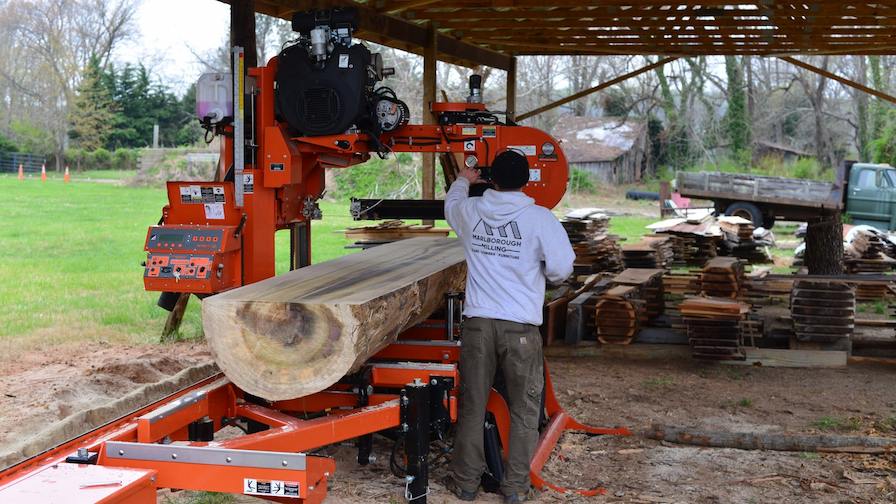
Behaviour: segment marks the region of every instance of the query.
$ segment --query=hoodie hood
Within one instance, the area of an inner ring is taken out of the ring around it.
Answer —
[[[515,219],[524,211],[535,205],[535,201],[530,197],[521,191],[507,191],[503,192],[490,189],[485,191],[477,206],[480,215],[485,223],[491,226],[500,226],[510,221]]]

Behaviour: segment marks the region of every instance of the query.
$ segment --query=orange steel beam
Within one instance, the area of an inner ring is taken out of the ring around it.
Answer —
[[[614,85],[652,70],[676,60],[678,57],[670,57],[661,59],[656,62],[617,77],[593,87],[579,92],[517,116],[516,120],[521,121],[527,118],[540,114],[544,112],[610,87]]]

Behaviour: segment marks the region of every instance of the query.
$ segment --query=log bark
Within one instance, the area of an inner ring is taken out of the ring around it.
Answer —
[[[346,375],[359,369],[370,357],[395,340],[400,332],[424,320],[442,305],[447,291],[463,290],[466,272],[462,243],[454,239],[413,238],[379,246],[366,251],[292,271],[282,275],[206,298],[202,304],[203,327],[215,361],[232,382],[248,393],[270,400],[283,400],[302,397],[325,389]]]
[[[761,432],[706,431],[701,429],[654,424],[642,434],[645,438],[695,446],[757,450],[811,452],[862,453],[885,453],[896,452],[896,438],[889,438],[865,436],[822,434],[796,434]]]
[[[808,222],[806,238],[805,262],[809,275],[843,275],[843,229],[841,216],[838,212],[833,215],[824,217],[819,220]]]

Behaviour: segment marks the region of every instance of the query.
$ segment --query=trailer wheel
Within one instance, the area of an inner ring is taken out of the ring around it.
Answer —
[[[726,208],[725,214],[729,216],[737,216],[752,221],[755,227],[759,227],[764,225],[764,219],[761,210],[754,204],[746,202],[734,202]]]

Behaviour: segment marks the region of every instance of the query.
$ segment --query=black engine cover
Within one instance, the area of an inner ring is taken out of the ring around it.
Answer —
[[[368,67],[372,58],[369,50],[360,43],[349,47],[337,46],[321,68],[316,67],[305,48],[299,45],[294,45],[282,51],[279,56],[277,76],[276,98],[279,116],[300,134],[311,136],[341,134],[355,124],[362,129],[370,126],[371,120]]]

